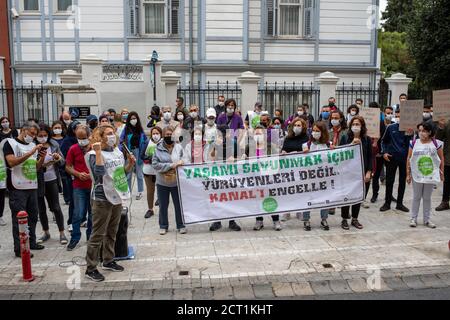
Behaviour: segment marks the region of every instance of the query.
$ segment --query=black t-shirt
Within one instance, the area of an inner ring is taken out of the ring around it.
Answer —
[[[10,141],[6,141],[3,147],[3,151],[5,159],[5,165],[7,168],[7,186],[8,190],[16,190],[12,184],[11,175],[11,167],[7,161],[6,160],[6,156],[10,155],[14,155],[14,152],[12,147],[9,142]],[[23,145],[27,145],[27,144],[15,138],[15,141]]]
[[[0,142],[4,140],[4,139],[11,138],[17,138],[18,136],[18,131],[15,129],[13,129],[8,133],[7,134],[2,131],[0,131]]]

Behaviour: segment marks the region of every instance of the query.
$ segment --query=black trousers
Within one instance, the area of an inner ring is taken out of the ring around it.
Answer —
[[[357,219],[358,219],[359,213],[360,213],[361,203],[359,203],[351,206],[352,218]],[[346,207],[341,207],[341,217],[344,219],[349,219],[350,217],[350,206],[344,206]],[[365,183],[365,189],[366,189],[365,193],[365,197],[367,196],[368,190],[370,187],[370,182],[366,182],[368,183]]]
[[[28,215],[28,222],[30,242],[30,248],[36,246],[36,226],[38,218],[38,201],[37,190],[13,190],[9,192],[9,203],[11,211],[12,219],[12,231],[14,242],[14,252],[20,252],[20,246],[19,227],[17,218],[17,214],[21,211],[26,211]]]
[[[0,189],[0,218],[3,217],[4,209],[5,205],[6,189]]]
[[[405,191],[406,181],[406,159],[396,159],[392,157],[389,162],[385,160],[386,172],[386,194],[385,201],[389,206],[392,201],[393,190],[397,169],[399,170],[398,192],[397,203],[398,206],[403,204],[403,200]]]
[[[384,163],[384,161],[383,157],[376,157],[376,170],[374,173],[372,180],[372,189],[373,195],[374,197],[378,197],[378,195],[380,187],[380,178]]]
[[[279,221],[279,215],[272,215],[271,217],[273,222],[275,222]],[[265,219],[262,217],[257,217],[256,220],[258,221],[262,221]]]
[[[64,231],[64,219],[62,211],[60,206],[59,199],[59,193],[58,180],[53,180],[55,181],[45,182],[45,197],[38,197],[39,212],[39,216],[42,227],[44,231],[49,231],[49,226],[45,200],[46,198],[50,211],[54,213],[56,221],[59,231]]]
[[[444,181],[443,194],[442,201],[445,202],[449,202],[450,198],[450,166],[444,166]]]

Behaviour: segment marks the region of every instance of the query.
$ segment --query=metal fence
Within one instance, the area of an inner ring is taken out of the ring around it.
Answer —
[[[14,113],[14,125],[19,128],[25,121],[31,118],[50,124],[58,118],[58,109],[56,96],[54,95],[52,91],[45,87],[42,81],[37,87],[33,82],[28,85],[18,87],[8,88],[1,81],[0,86],[0,110],[2,114],[12,119],[12,115],[8,114],[7,100],[12,98]]]
[[[391,105],[392,93],[388,88],[380,87],[377,89],[371,89],[361,83],[358,86],[353,83],[349,84],[342,83],[342,85],[338,85],[336,92],[336,104],[342,111],[346,112],[348,107],[353,104],[355,104],[356,99],[363,99],[363,106],[368,107],[370,102],[375,102],[379,103],[382,107],[386,106]]]
[[[310,112],[314,117],[318,116],[320,105],[320,90],[315,88],[313,83],[305,84],[303,81],[300,85],[294,82],[291,84],[284,83],[280,84],[276,82],[271,84],[266,82],[263,88],[259,88],[259,99],[265,109],[273,116],[275,109],[279,109],[283,110],[283,116],[286,118],[296,112],[298,106],[304,103],[308,104],[310,108]]]
[[[200,112],[201,116],[205,116],[207,109],[216,106],[218,102],[218,96],[223,95],[227,99],[235,99],[238,107],[240,107],[241,97],[242,91],[238,83],[239,82],[231,83],[228,82],[224,83],[219,83],[221,82],[213,83],[207,82],[204,88],[199,81],[196,85],[189,84],[186,88],[179,87],[177,93],[178,97],[183,97],[184,99],[185,106],[189,106],[193,104],[200,106]]]

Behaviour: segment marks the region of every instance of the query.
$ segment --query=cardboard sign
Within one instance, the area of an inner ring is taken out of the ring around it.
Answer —
[[[446,89],[448,90],[443,90],[433,91],[433,118],[437,121],[443,119],[449,119],[450,117],[450,89]]]
[[[380,138],[380,110],[377,108],[361,108],[359,114],[362,118],[363,117],[366,123],[367,131],[367,135],[372,138]]]
[[[418,124],[420,124],[423,120],[423,114],[424,100],[408,100],[400,103],[400,131],[406,131],[410,129],[415,130]]]

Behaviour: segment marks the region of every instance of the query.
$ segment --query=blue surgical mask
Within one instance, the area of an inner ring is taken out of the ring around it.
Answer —
[[[322,112],[322,119],[327,120],[329,118],[330,114],[330,112]]]

